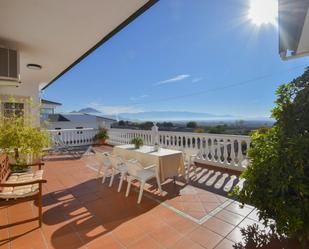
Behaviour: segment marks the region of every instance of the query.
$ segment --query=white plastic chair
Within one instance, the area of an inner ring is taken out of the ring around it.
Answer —
[[[112,167],[111,162],[109,159],[110,154],[106,152],[102,152],[104,153],[95,150],[97,159],[99,160],[100,164],[100,166],[98,170],[98,174],[97,177],[100,177],[101,173],[103,173],[102,182],[103,183],[104,183],[108,174],[108,172],[111,168]]]
[[[193,167],[195,177],[197,177],[197,168],[194,162],[197,157],[198,154],[188,150],[183,150],[183,156],[185,168],[186,174],[186,178],[187,182],[189,180],[189,176],[191,167]]]
[[[85,163],[87,167],[91,168],[96,171],[97,171],[97,178],[98,178],[104,173],[105,178],[107,174],[108,173],[104,170],[109,166],[111,166],[106,163],[106,156],[110,154],[106,152],[103,152],[97,149],[90,146],[84,153],[81,158],[84,163]]]
[[[128,175],[127,179],[128,183],[126,193],[126,197],[128,197],[130,191],[132,180],[138,180],[140,183],[140,187],[138,199],[137,203],[140,204],[142,197],[145,183],[149,180],[153,178],[157,178],[156,179],[160,193],[161,195],[162,191],[158,170],[158,168],[155,164],[145,167],[144,167],[136,160],[131,160],[126,162],[128,166]]]
[[[84,157],[88,159],[88,162],[90,158],[92,159],[90,163],[91,164],[93,164],[97,169],[97,178],[98,178],[102,175],[106,178],[108,171],[109,168],[111,168],[111,165],[107,157],[111,154],[107,152],[103,152],[100,150],[91,146],[90,146],[84,154]],[[95,161],[95,163],[92,162]]]
[[[112,169],[111,179],[110,180],[109,187],[111,187],[113,183],[114,177],[115,175],[120,173],[120,180],[118,188],[118,192],[122,191],[121,190],[124,178],[127,174],[128,170],[128,167],[124,161],[120,156],[115,155],[111,155],[107,157],[110,160]]]

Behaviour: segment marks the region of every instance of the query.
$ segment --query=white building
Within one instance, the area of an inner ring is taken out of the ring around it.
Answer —
[[[41,115],[41,122],[48,119],[49,115],[51,114],[55,114],[55,109],[63,104],[56,102],[44,99],[41,99],[40,113]]]
[[[54,130],[56,129],[60,130],[61,129],[75,129],[92,128],[96,129],[101,128],[111,128],[111,126],[116,120],[94,115],[83,113],[62,113],[60,114],[51,114],[48,116],[47,125],[46,123],[47,128]]]

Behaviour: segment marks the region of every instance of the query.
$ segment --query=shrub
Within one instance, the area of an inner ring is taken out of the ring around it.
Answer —
[[[252,145],[249,151],[249,156],[251,163],[243,173],[241,177],[245,178],[245,185],[241,190],[235,187],[234,192],[241,203],[250,203],[259,209],[259,218],[265,220],[266,226],[272,218],[275,222],[277,231],[281,234],[296,238],[304,244],[308,243],[309,237],[309,69],[308,67],[303,75],[293,80],[291,83],[280,86],[277,91],[277,98],[276,102],[277,106],[273,109],[272,114],[276,121],[275,125],[269,129],[263,129],[252,134]]]
[[[213,127],[210,127],[209,131],[207,132],[211,133],[216,134],[221,134],[225,132],[227,128],[227,125],[217,125]]]
[[[139,149],[141,145],[142,146],[144,144],[143,139],[140,137],[134,137],[136,138],[132,138],[130,142],[130,144],[134,144],[135,148],[135,149]]]
[[[108,139],[109,138],[107,129],[105,128],[99,128],[99,130],[95,137],[97,139],[103,140],[104,141]]]
[[[187,123],[186,126],[188,128],[193,128],[194,129],[198,127],[197,122],[193,121],[191,121]]]
[[[193,132],[196,133],[204,133],[205,132],[204,128],[196,128],[196,130],[195,128]]]
[[[48,147],[49,143],[49,135],[47,131],[41,128],[33,126],[33,119],[36,118],[31,116],[27,117],[19,116],[12,115],[14,116],[7,117],[2,114],[0,116],[0,151],[3,151],[9,155],[11,163],[18,165],[23,165],[27,164],[27,156],[32,156],[32,159],[39,158],[42,154],[44,148]],[[11,100],[13,103],[14,99]]]

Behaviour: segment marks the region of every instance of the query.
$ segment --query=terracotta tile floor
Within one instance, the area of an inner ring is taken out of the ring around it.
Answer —
[[[237,176],[226,172],[220,172],[213,168],[199,165],[197,177],[192,174],[190,184],[184,184],[181,180],[173,181],[167,181],[163,184],[164,196],[158,196],[155,183],[148,184],[141,204],[137,205],[137,191],[131,191],[129,197],[125,198],[125,183],[120,194],[116,191],[119,182],[115,181],[113,187],[109,188],[107,183],[101,185],[101,178],[97,178],[96,166],[91,164],[88,159],[73,159],[69,157],[65,160],[47,161],[45,167],[45,178],[49,181],[44,186],[44,212],[43,225],[41,229],[37,228],[37,221],[25,222],[19,225],[0,229],[0,249],[4,248],[20,249],[18,248],[32,249],[55,248],[59,249],[74,248],[109,248],[143,248],[147,249],[158,248],[228,249],[233,247],[235,243],[244,241],[240,229],[249,225],[258,224],[260,228],[264,227],[258,221],[255,209],[250,206],[240,209],[236,202],[227,197],[227,193],[238,181]],[[35,203],[28,202],[13,206],[0,208],[0,226],[36,217],[37,209]],[[283,241],[273,240],[266,248],[286,248],[295,249],[299,247],[291,241]],[[251,243],[242,248],[255,248]],[[111,147],[102,147],[102,150],[111,150]]]

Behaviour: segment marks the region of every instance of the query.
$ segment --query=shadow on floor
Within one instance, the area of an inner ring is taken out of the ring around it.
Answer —
[[[191,168],[190,177],[190,182],[189,180],[190,185],[194,186],[219,195],[231,198],[228,194],[237,184],[241,186],[242,182],[239,178],[240,173],[238,172],[226,170],[217,167],[211,166],[204,164],[197,164],[197,168],[196,175],[194,173]]]
[[[258,248],[265,249],[301,249],[308,249],[308,246],[302,248],[299,243],[296,241],[279,235],[275,232],[274,227],[270,226],[269,230],[262,229],[256,224],[253,225],[250,225],[245,228],[241,228],[242,242],[237,243],[233,245],[233,249],[254,249]]]
[[[51,238],[51,242],[54,248],[64,248],[64,238],[70,239],[71,243],[66,247],[74,248],[82,242],[82,246],[112,231],[121,225],[128,226],[130,220],[137,219],[145,213],[146,213],[160,204],[149,199],[144,196],[142,200],[141,204],[137,204],[137,197],[136,184],[132,186],[132,189],[128,198],[125,197],[126,184],[124,183],[121,193],[117,193],[118,181],[114,182],[113,186],[109,188],[106,183],[102,184],[100,179],[92,179],[65,190],[51,193],[44,198],[44,210],[43,219],[44,225],[43,230],[48,233],[48,229],[52,231]],[[71,235],[72,231],[78,234],[80,241],[74,242]],[[156,190],[156,185],[150,187]]]

